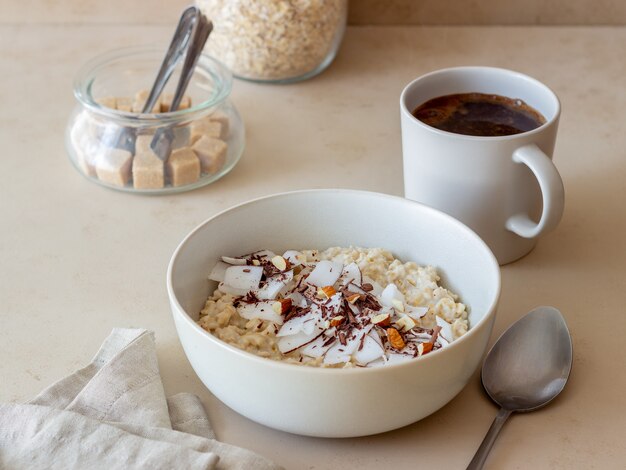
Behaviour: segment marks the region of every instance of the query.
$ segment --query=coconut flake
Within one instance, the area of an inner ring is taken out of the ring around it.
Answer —
[[[343,297],[342,293],[338,292],[332,296],[328,300],[324,305],[332,314],[338,314],[341,309],[343,302]]]
[[[366,365],[373,361],[380,359],[384,356],[385,352],[377,332],[371,332],[363,338],[363,340],[361,348],[357,350],[354,356],[355,361],[360,365]]]
[[[389,365],[401,363],[405,362],[409,360],[413,360],[415,358],[411,355],[395,353],[390,351],[388,351],[387,356],[387,364]]]
[[[292,265],[290,266],[297,266],[302,264],[305,259],[305,258],[304,254],[299,251],[295,250],[288,250],[281,256],[285,259]]]
[[[276,334],[277,337],[290,336],[303,332],[308,335],[312,333],[315,330],[316,326],[321,326],[320,317],[319,313],[312,311],[304,315],[296,316],[285,322],[281,328]]]
[[[330,365],[348,362],[351,357],[351,353],[346,352],[346,346],[342,345],[337,340],[330,349],[325,352],[324,359],[324,364]]]
[[[292,301],[292,305],[303,308],[307,307],[308,304],[306,299],[301,293],[297,292],[291,292],[284,297],[286,298],[290,298]]]
[[[435,315],[436,324],[441,327],[441,329],[438,336],[443,336],[443,338],[449,342],[453,341],[454,337],[450,323],[449,323],[440,317]]]
[[[229,294],[235,296],[243,296],[247,294],[248,290],[244,289],[240,289],[234,288],[228,285],[223,282],[220,282],[218,286],[218,290],[227,294]]]
[[[208,279],[219,282],[223,282],[226,270],[229,266],[226,262],[218,261],[213,268],[209,274]]]
[[[347,334],[348,338],[344,346],[340,341],[336,341],[330,349],[326,352],[323,363],[331,365],[350,361],[352,354],[356,352],[364,335],[366,335],[371,329],[373,325],[369,325],[369,327],[361,329],[354,328]]]
[[[307,283],[318,287],[331,286],[336,282],[341,274],[343,268],[343,264],[325,260],[323,260],[318,262],[314,269],[306,279]]]
[[[250,291],[258,288],[263,274],[263,268],[260,266],[232,266],[225,270],[224,284],[236,289],[247,291]]]
[[[253,303],[240,303],[236,308],[237,312],[242,318],[249,319],[254,319],[256,318],[269,321],[281,325],[283,324],[283,319],[281,315],[276,313],[272,307],[274,302],[268,301],[260,301]]]
[[[318,326],[309,334],[302,332],[292,335],[280,337],[278,340],[278,348],[282,354],[286,354],[295,350],[309,343],[314,340],[319,336],[323,334],[324,330],[323,328]]]
[[[417,343],[424,342],[428,342],[430,341],[432,337],[430,334],[426,333],[421,333],[412,331],[410,332],[410,336],[406,334],[405,338],[412,342]]]
[[[237,258],[225,256],[222,256],[221,258],[223,262],[224,262],[230,265],[246,265],[248,261],[244,258]]]
[[[344,287],[351,283],[359,285],[363,284],[362,283],[362,275],[360,269],[356,263],[353,262],[345,266],[344,266],[339,280],[339,284]]]
[[[406,314],[414,319],[418,320],[420,319],[426,315],[428,311],[428,307],[423,307],[419,306],[417,307],[409,305],[405,305],[405,312]]]
[[[373,367],[378,367],[386,365],[386,359],[383,357],[380,358],[380,359],[373,361],[367,364],[366,367],[370,368]]]
[[[314,358],[318,358],[324,355],[332,346],[334,342],[329,342],[329,339],[334,336],[335,332],[335,328],[334,327],[327,330],[321,335],[317,338],[302,347],[299,352],[303,355]]]
[[[269,299],[274,300],[286,285],[289,282],[293,279],[293,271],[287,271],[287,272],[278,274],[267,279],[264,285],[260,288],[254,291],[255,295],[260,299]]]
[[[387,285],[380,295],[380,303],[384,306],[391,307],[395,307],[404,303],[404,296],[399,290],[395,284],[392,283]]]

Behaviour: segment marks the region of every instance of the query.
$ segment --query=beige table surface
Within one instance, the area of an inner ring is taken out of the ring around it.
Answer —
[[[258,451],[291,469],[361,468],[366,469],[465,468],[497,411],[481,392],[478,375],[448,406],[421,422],[387,434],[357,439],[332,440],[298,437],[259,426],[225,407],[205,389],[188,364],[174,330],[165,289],[165,271],[171,253],[187,231],[216,212],[253,197],[298,188],[344,187],[403,194],[398,99],[402,86],[418,75],[442,67],[469,64],[503,66],[531,74],[551,86],[562,99],[563,111],[555,158],[566,185],[566,210],[560,226],[527,257],[502,269],[503,288],[494,337],[529,309],[545,303],[563,310],[574,338],[575,362],[570,382],[562,396],[542,411],[516,416],[507,424],[490,458],[489,468],[620,469],[626,465],[626,347],[626,126],[626,28],[509,27],[366,27],[349,29],[339,57],[329,70],[313,80],[290,86],[266,86],[236,81],[232,95],[246,122],[248,144],[243,159],[231,174],[209,187],[174,196],[146,197],[124,194],[93,185],[74,171],[64,153],[63,135],[66,119],[73,106],[72,81],[76,68],[94,54],[116,46],[169,41],[169,26],[0,26],[0,132],[2,172],[0,186],[0,401],[21,401],[87,362],[110,331],[115,326],[147,327],[156,331],[161,369],[167,393],[189,391],[201,395],[221,440]]]

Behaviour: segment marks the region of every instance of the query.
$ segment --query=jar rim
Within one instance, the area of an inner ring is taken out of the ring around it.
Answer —
[[[144,58],[152,54],[163,54],[166,48],[151,46],[131,46],[108,51],[93,58],[84,64],[78,71],[75,77],[73,86],[75,97],[79,103],[91,111],[106,117],[118,120],[127,120],[136,123],[162,123],[193,119],[197,115],[204,114],[224,101],[230,94],[232,86],[232,73],[225,65],[213,57],[205,53],[201,54],[196,65],[196,70],[200,69],[212,78],[214,86],[212,95],[207,99],[186,109],[163,113],[141,113],[122,111],[104,106],[97,102],[92,95],[92,84],[100,72],[110,64],[122,60],[128,60],[134,57],[140,57]],[[157,70],[158,64],[155,68],[155,77]]]

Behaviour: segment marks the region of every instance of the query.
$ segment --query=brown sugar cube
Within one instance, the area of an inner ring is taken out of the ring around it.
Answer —
[[[200,175],[200,161],[194,152],[190,148],[186,147],[180,149],[174,150],[170,155],[166,163],[166,172],[172,186],[181,186],[193,183],[199,179]]]
[[[222,133],[221,138],[224,139],[228,136],[229,128],[229,118],[223,111],[217,111],[212,114],[208,117],[212,121],[219,122],[222,126]]]
[[[126,97],[117,97],[116,100],[116,109],[120,111],[127,112],[131,112],[132,110],[132,101],[130,98]]]
[[[193,144],[192,148],[200,160],[202,171],[211,174],[217,172],[224,164],[228,147],[226,143],[222,140],[206,136],[203,136]]]
[[[164,185],[164,162],[153,152],[149,150],[136,153],[133,159],[132,166],[133,185],[135,189],[161,189]]]
[[[205,118],[192,122],[190,126],[191,132],[191,140],[192,144],[198,140],[203,136],[214,137],[212,138],[220,139],[223,133],[222,124],[219,122],[210,120],[209,118]]]
[[[185,125],[186,126],[177,126],[173,128],[174,137],[171,146],[172,150],[184,147],[188,147],[190,144],[190,135],[189,126]],[[144,134],[136,136],[135,145],[135,153],[151,150],[151,143],[155,135],[153,134]]]
[[[98,178],[102,181],[113,185],[122,187],[127,185],[130,180],[131,174],[132,155],[129,151],[120,149],[107,149],[96,158],[96,173]]]
[[[136,136],[135,143],[135,154],[143,153],[151,151],[151,143],[154,137],[154,134],[145,134]]]
[[[174,94],[170,93],[164,93],[161,98],[161,102],[160,111],[163,112],[169,112],[173,100]],[[192,103],[191,98],[187,95],[183,95],[182,99],[177,110],[188,109],[191,107]]]
[[[138,91],[135,95],[132,105],[132,111],[136,113],[142,113],[144,105],[145,105],[150,93],[147,89]],[[157,99],[157,101],[150,111],[147,112],[156,113],[161,113],[161,105],[160,100]]]
[[[103,97],[101,98],[96,100],[96,102],[102,106],[107,108],[116,109],[117,104],[117,101],[115,97]]]

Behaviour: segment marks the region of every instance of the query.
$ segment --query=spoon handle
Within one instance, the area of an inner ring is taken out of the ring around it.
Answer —
[[[490,428],[467,468],[467,470],[478,470],[482,469],[490,451],[504,424],[513,411],[501,408],[495,418]]]

